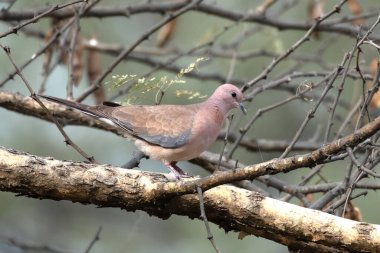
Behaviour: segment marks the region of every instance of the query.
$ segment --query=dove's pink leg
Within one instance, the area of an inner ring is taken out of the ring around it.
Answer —
[[[177,179],[179,179],[184,177],[188,177],[190,176],[176,165],[176,162],[172,162],[168,164],[166,164],[166,165],[169,170],[174,174]]]

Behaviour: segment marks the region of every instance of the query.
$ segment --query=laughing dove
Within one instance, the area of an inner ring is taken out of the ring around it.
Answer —
[[[243,95],[239,88],[231,84],[223,84],[217,88],[211,96],[205,101],[197,104],[183,105],[136,105],[122,106],[118,104],[106,102],[102,105],[92,106],[85,105],[75,102],[48,96],[40,96],[46,99],[81,111],[86,114],[125,131],[125,137],[133,140],[138,149],[151,158],[158,160],[164,163],[169,170],[178,178],[187,175],[176,164],[177,161],[183,161],[192,159],[198,156],[210,146],[216,139],[226,117],[229,111],[234,108],[239,107],[245,114],[245,109],[242,103]]]

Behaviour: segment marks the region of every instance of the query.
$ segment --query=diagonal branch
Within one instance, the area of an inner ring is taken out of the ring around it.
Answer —
[[[195,193],[197,184],[204,190],[212,188],[219,185],[249,179],[254,179],[262,175],[275,174],[292,171],[304,167],[313,167],[319,164],[329,162],[331,157],[346,151],[347,147],[354,147],[369,138],[380,130],[380,117],[376,118],[353,133],[329,143],[320,148],[306,154],[293,156],[283,159],[274,159],[261,163],[248,166],[231,171],[221,171],[210,176],[202,178],[196,181],[179,184],[172,184],[166,193],[172,195],[179,195],[187,193]],[[23,99],[23,96],[16,94],[12,94],[4,92],[0,92],[0,107],[2,107],[49,121],[48,115],[43,111],[30,99]],[[116,129],[89,118],[89,117],[58,105],[53,105],[50,103],[46,103],[48,109],[54,112],[55,116],[64,124],[85,125],[111,131],[122,136],[122,133]],[[16,99],[20,103],[15,103],[12,99]]]
[[[11,149],[0,147],[0,190],[12,192],[36,198],[60,200],[68,200],[85,204],[93,204],[103,207],[117,207],[130,211],[141,210],[153,215],[163,218],[168,218],[173,214],[185,216],[192,218],[199,218],[199,201],[196,194],[190,194],[168,197],[172,184],[181,185],[181,183],[168,182],[167,178],[161,174],[122,169],[108,165],[103,165],[57,160],[50,158],[39,157]],[[218,186],[204,193],[205,210],[210,221],[218,225],[227,231],[239,231],[245,235],[251,234],[269,239],[291,247],[302,247],[312,252],[378,252],[380,248],[380,226],[345,219],[318,211],[305,208],[262,196],[258,193],[245,190],[230,186]],[[197,182],[193,178],[187,182]]]

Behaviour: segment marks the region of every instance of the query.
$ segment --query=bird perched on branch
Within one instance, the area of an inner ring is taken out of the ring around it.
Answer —
[[[176,162],[189,160],[198,156],[210,146],[216,139],[226,117],[229,111],[234,108],[239,107],[245,114],[246,110],[242,104],[243,94],[239,88],[231,84],[223,84],[217,88],[211,96],[205,101],[197,104],[183,105],[132,105],[124,106],[114,103],[105,102],[103,105],[90,106],[67,100],[48,96],[40,95],[47,100],[73,108],[113,126],[122,129],[126,137],[132,140],[138,148],[140,150],[149,157],[163,162],[166,166],[178,179],[187,175],[176,164]]]

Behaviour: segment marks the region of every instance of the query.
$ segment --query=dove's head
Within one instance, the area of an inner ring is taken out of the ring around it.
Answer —
[[[224,109],[225,109],[225,113],[234,108],[239,107],[245,115],[246,113],[246,109],[242,103],[243,97],[244,97],[240,89],[237,87],[231,84],[223,84],[217,88],[209,99],[213,100],[218,102],[220,107]]]

